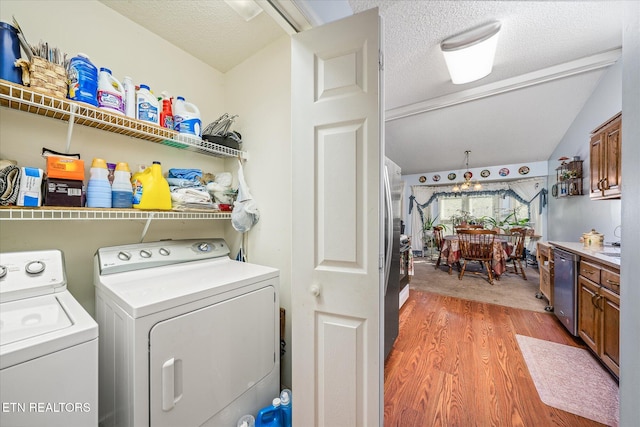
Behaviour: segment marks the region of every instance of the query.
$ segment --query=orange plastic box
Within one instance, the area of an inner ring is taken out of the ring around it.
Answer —
[[[74,180],[83,181],[85,176],[84,161],[79,159],[74,159],[51,156],[47,157],[47,164],[46,173],[49,178],[56,178],[68,180]]]

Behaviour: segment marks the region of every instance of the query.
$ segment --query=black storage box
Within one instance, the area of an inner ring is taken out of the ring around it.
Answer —
[[[46,178],[44,184],[43,192],[44,194],[44,206],[84,207],[85,202],[85,187],[83,181],[75,180],[69,180],[53,178]]]

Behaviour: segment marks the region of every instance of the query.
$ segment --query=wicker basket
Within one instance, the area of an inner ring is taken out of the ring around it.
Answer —
[[[35,90],[59,98],[66,98],[67,92],[67,74],[64,67],[50,62],[40,57],[33,56],[29,69],[30,73],[30,87]]]

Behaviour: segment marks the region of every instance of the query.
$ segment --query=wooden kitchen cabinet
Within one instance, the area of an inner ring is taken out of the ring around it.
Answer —
[[[552,246],[544,242],[538,242],[536,255],[538,263],[540,275],[539,291],[536,295],[537,298],[547,298],[548,304],[545,308],[546,311],[553,311],[553,293],[554,273],[553,250]]]
[[[590,144],[590,197],[593,199],[609,199],[621,197],[621,113],[618,114],[594,130],[591,135]]]
[[[615,376],[619,378],[619,324],[620,320],[619,271],[582,258],[580,262],[580,273],[578,277],[578,334],[587,345],[601,360]]]

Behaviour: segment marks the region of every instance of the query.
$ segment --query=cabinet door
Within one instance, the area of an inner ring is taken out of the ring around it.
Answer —
[[[594,352],[599,353],[597,345],[598,341],[598,314],[599,310],[597,306],[597,302],[599,285],[598,285],[580,275],[578,278],[578,334],[583,340]]]
[[[612,371],[615,375],[619,377],[619,348],[620,300],[619,296],[605,288],[601,288],[600,293],[602,297],[600,298],[601,322],[600,356],[602,360]]]
[[[590,148],[590,193],[592,197],[602,197],[602,190],[600,189],[601,181],[604,177],[603,165],[603,161],[605,157],[604,152],[604,133],[602,132],[596,134],[591,137]]]
[[[604,164],[605,168],[605,176],[606,180],[603,184],[605,189],[604,194],[607,198],[620,194],[621,178],[621,121],[618,119],[605,129],[605,160]]]

